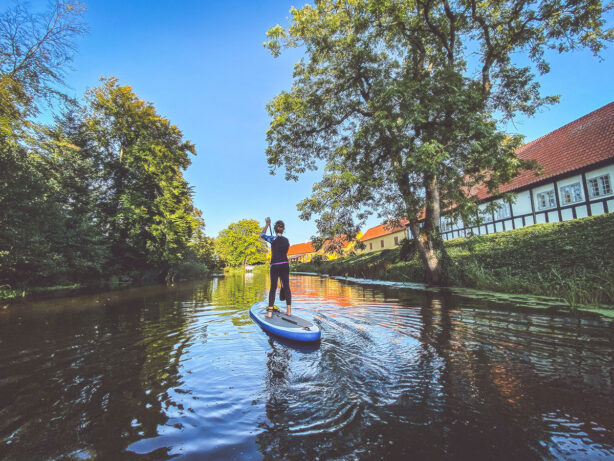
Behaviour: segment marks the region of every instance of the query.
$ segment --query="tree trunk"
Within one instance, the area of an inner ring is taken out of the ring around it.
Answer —
[[[425,178],[425,189],[426,201],[424,213],[424,221],[421,229],[416,218],[410,219],[409,226],[413,237],[416,243],[416,248],[425,270],[425,280],[428,284],[437,285],[442,284],[442,265],[437,253],[439,242],[439,232],[440,210],[438,180],[438,176],[435,175]],[[412,210],[407,215],[417,217],[416,210]]]
[[[440,285],[442,281],[442,272],[441,263],[435,251],[432,240],[432,236],[425,232],[424,228],[421,229],[417,221],[410,221],[410,229],[413,237],[416,243],[416,248],[425,270],[425,282],[432,285]]]

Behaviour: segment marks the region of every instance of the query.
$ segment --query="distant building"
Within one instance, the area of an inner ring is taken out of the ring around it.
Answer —
[[[316,254],[311,242],[306,242],[308,243],[303,243],[292,245],[289,247],[287,255],[290,262],[303,262],[303,263],[311,261],[312,257]]]
[[[407,227],[408,221],[402,220],[399,226],[393,227],[383,224],[368,229],[360,239],[361,242],[365,244],[365,248],[361,252],[379,251],[380,250],[394,248],[398,246],[404,238],[409,238],[408,230]]]
[[[355,241],[348,241],[346,235],[342,235],[332,239],[324,241],[322,246],[317,252],[313,247],[312,242],[301,243],[295,245],[291,245],[288,251],[288,258],[290,261],[303,262],[309,262],[316,255],[322,256],[324,258],[331,260],[348,255],[352,250],[355,244]],[[360,232],[357,237],[361,236]],[[337,249],[336,252],[333,248]]]

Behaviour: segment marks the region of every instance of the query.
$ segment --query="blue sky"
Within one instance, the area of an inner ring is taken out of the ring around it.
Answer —
[[[283,174],[269,176],[265,153],[265,134],[269,121],[265,106],[277,93],[290,88],[292,68],[300,56],[299,49],[284,53],[275,60],[263,46],[266,30],[277,24],[286,25],[291,6],[304,4],[285,0],[197,1],[84,0],[87,7],[86,20],[90,32],[79,41],[73,67],[67,78],[71,93],[80,97],[85,90],[98,85],[100,76],[116,76],[123,85],[130,85],[138,96],[153,103],[159,113],[171,120],[197,148],[197,154],[185,175],[195,190],[194,202],[203,212],[207,234],[214,237],[232,222],[249,217],[263,222],[265,216],[286,221],[287,236],[292,243],[306,242],[315,231],[315,224],[299,220],[296,204],[308,195],[318,175],[314,173],[306,175],[297,183],[284,181]],[[575,52],[560,56],[552,54],[552,72],[540,78],[544,94],[561,94],[561,103],[543,110],[530,120],[518,120],[509,130],[523,134],[530,141],[614,100],[614,49],[604,51],[601,63],[588,52]],[[614,25],[614,15],[610,13],[608,19],[610,26]],[[374,217],[367,225],[380,224]]]

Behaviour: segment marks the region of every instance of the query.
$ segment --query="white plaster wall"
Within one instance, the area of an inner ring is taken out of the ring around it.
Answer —
[[[517,194],[515,203],[512,206],[512,212],[514,216],[529,214],[532,212],[531,207],[530,191],[524,191]]]
[[[560,188],[567,185],[575,183],[580,183],[581,186],[582,184],[582,179],[581,175],[575,175],[570,177],[558,180],[556,185]]]
[[[561,216],[563,221],[567,221],[568,220],[573,219],[573,213],[571,208],[568,208],[561,211]]]
[[[595,216],[602,214],[605,212],[602,202],[596,202],[598,203],[593,203],[590,205],[591,209],[591,213],[594,217]]]
[[[536,224],[541,224],[546,223],[546,213],[542,212],[536,214],[536,220],[535,218]]]
[[[581,205],[577,207],[576,208],[576,217],[579,218],[587,217],[588,215],[587,206],[585,205]]]

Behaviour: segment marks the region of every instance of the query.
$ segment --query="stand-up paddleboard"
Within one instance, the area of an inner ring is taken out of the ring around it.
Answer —
[[[288,316],[278,311],[274,311],[271,318],[266,318],[267,310],[267,302],[257,302],[250,309],[250,316],[264,331],[283,338],[295,341],[308,342],[314,342],[320,340],[321,334],[319,327],[310,322],[295,315]]]

